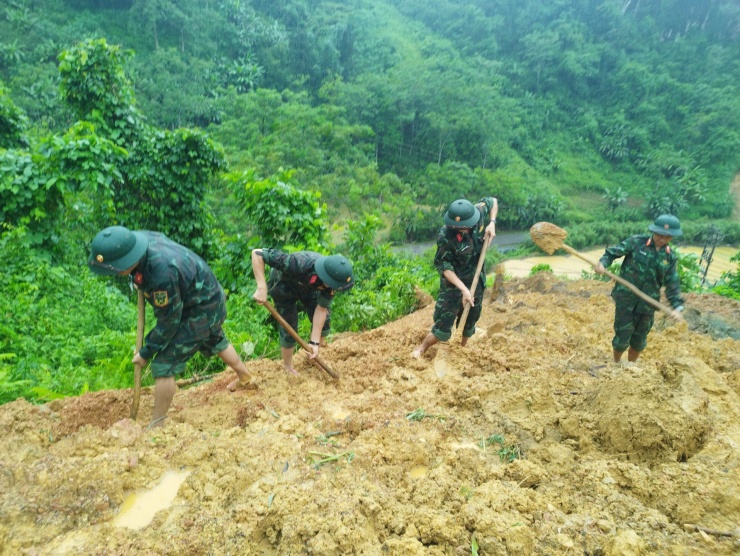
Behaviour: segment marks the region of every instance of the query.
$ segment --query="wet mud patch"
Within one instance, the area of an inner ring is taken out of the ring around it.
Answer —
[[[0,554],[239,554],[254,555],[291,554],[420,556],[470,554],[473,535],[482,554],[577,555],[738,554],[740,542],[684,529],[686,523],[718,530],[734,530],[740,522],[740,406],[737,384],[740,342],[729,337],[718,340],[682,324],[654,330],[636,369],[610,364],[613,308],[609,284],[585,281],[566,282],[549,277],[506,285],[507,303],[486,303],[477,331],[464,350],[455,345],[448,351],[454,371],[439,377],[434,369],[438,345],[419,360],[410,355],[431,327],[433,306],[366,333],[338,335],[321,355],[342,377],[335,383],[297,356],[300,376],[288,377],[277,360],[248,362],[258,384],[257,391],[226,393],[229,373],[178,392],[165,427],[146,432],[152,394],[144,391],[138,422],[127,420],[132,392],[95,393],[38,407],[21,401],[0,407]],[[190,471],[169,506],[158,511],[148,525],[137,531],[113,526],[128,495],[153,489],[167,472]],[[689,299],[687,304],[710,312],[711,303]]]
[[[637,366],[626,369],[616,369],[609,378],[600,381],[585,398],[590,410],[597,410],[597,417],[594,421],[594,441],[599,444],[601,450],[625,460],[654,465],[667,461],[685,462],[703,448],[712,425],[706,404],[694,397],[690,405],[683,403],[681,396],[665,385],[660,375],[648,374],[645,370]]]
[[[127,418],[130,414],[133,396],[133,390],[111,390],[91,393],[85,396],[56,401],[49,404],[50,409],[56,409],[58,420],[54,427],[55,436],[66,436],[75,432],[85,425],[106,429],[121,419]],[[143,390],[140,399],[140,406],[144,414],[147,410],[142,407],[147,407],[151,402],[151,393],[147,390]]]

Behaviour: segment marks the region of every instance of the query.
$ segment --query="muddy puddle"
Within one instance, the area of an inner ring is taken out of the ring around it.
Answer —
[[[182,484],[189,475],[191,471],[178,471],[168,470],[163,475],[157,485],[148,490],[129,494],[124,500],[117,515],[112,522],[115,527],[127,527],[134,530],[139,530],[149,525],[157,512],[169,508],[176,497],[179,489]]]

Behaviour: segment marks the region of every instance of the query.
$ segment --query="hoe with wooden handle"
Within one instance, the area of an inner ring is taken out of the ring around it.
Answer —
[[[309,346],[296,332],[268,301],[265,301],[260,303],[267,308],[272,315],[283,327],[301,346],[307,353],[312,354],[313,352]],[[324,371],[337,381],[340,377],[325,363],[317,357],[308,360],[313,364]]]
[[[143,341],[145,325],[145,301],[143,293],[140,289],[138,292],[138,319],[137,326],[136,353],[138,353],[143,345]],[[134,365],[134,392],[130,416],[132,419],[136,419],[138,411],[140,398],[141,386],[141,367],[138,365]]]
[[[563,242],[567,236],[567,231],[553,224],[546,222],[539,222],[532,226],[530,230],[530,235],[534,243],[544,251],[549,254],[553,254],[557,249],[561,249],[579,258],[594,267],[596,267],[596,263],[581,254]],[[617,282],[625,286],[637,296],[657,309],[662,311],[673,317],[674,311],[670,308],[648,296],[631,283],[620,277],[606,270],[605,274]]]

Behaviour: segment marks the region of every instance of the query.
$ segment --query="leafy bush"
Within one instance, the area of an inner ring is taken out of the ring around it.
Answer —
[[[529,275],[532,276],[538,273],[553,273],[553,269],[550,265],[545,263],[540,263],[542,264],[537,264],[532,267],[530,271]]]
[[[679,249],[676,249],[677,259],[677,270],[679,277],[681,289],[682,292],[693,292],[702,290],[701,278],[702,272],[699,264],[700,260],[698,255],[694,254],[682,254]]]
[[[313,191],[301,190],[290,184],[294,170],[284,170],[273,176],[263,179],[257,178],[254,169],[246,172],[228,175],[227,180],[232,184],[241,214],[246,224],[246,230],[259,237],[263,247],[279,247],[285,250],[310,250],[325,252],[327,248],[326,204],[320,202],[321,193]]]
[[[712,288],[711,292],[727,297],[740,300],[740,252],[739,252],[729,260],[738,263],[736,270],[723,273],[723,274],[719,282]]]
[[[377,216],[367,215],[360,221],[349,221],[347,230],[344,237],[346,254],[352,262],[355,270],[355,287],[347,294],[338,295],[332,306],[332,322],[337,330],[350,330],[354,331],[374,328],[411,312],[416,306],[416,284],[421,284],[430,288],[437,274],[432,267],[424,265],[420,259],[407,258],[392,252],[389,244],[375,244],[373,239],[383,223]]]
[[[722,243],[734,245],[740,243],[740,222],[732,220],[713,220],[711,221],[686,221],[681,224],[684,233],[683,240],[689,242],[701,243],[710,240],[715,233],[722,234]]]
[[[33,246],[23,227],[6,231],[0,238],[0,262],[4,269],[0,281],[0,312],[5,315],[14,315],[13,319],[0,324],[0,352],[2,359],[0,370],[9,386],[0,393],[0,403],[8,401],[21,394],[30,399],[47,400],[59,396],[80,394],[88,390],[128,386],[132,380],[130,361],[135,341],[136,307],[107,280],[100,279],[85,269],[81,273],[78,265],[68,267],[52,264],[51,255]]]
[[[421,207],[415,207],[407,211],[401,212],[392,226],[390,239],[398,243],[408,242],[425,241],[433,240],[442,225],[442,216],[446,209],[441,207],[437,209],[429,209]]]
[[[581,273],[581,279],[587,279],[607,282],[611,280],[611,278],[605,274],[599,274],[594,271],[582,270]],[[613,274],[618,275],[621,268],[621,260],[619,260],[614,262],[605,269]]]

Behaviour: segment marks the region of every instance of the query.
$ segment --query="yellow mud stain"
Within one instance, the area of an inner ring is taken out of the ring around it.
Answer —
[[[333,401],[328,401],[323,404],[323,408],[326,413],[330,415],[332,419],[337,420],[345,420],[350,416],[351,412],[343,408],[340,404]]]
[[[126,527],[137,530],[146,527],[151,521],[157,512],[170,506],[177,495],[179,488],[191,472],[187,471],[175,471],[171,470],[164,473],[159,483],[153,488],[147,491],[130,494],[123,503],[120,511],[114,520],[113,525],[119,527]]]
[[[442,357],[437,357],[434,361],[434,369],[435,373],[438,378],[444,378],[447,373],[447,363],[446,358]]]
[[[50,550],[49,553],[52,556],[64,556],[72,554],[81,554],[85,553],[85,548],[86,542],[85,535],[79,532],[72,532],[67,535],[57,547]]]
[[[350,412],[349,411],[342,409],[338,409],[332,414],[333,419],[338,420],[343,420],[350,416]]]
[[[412,478],[422,478],[427,475],[428,471],[428,467],[426,466],[421,465],[415,467],[411,469],[409,473]]]

